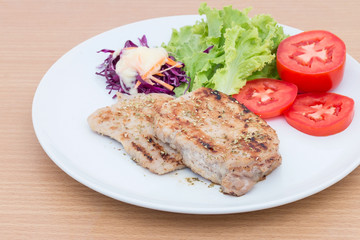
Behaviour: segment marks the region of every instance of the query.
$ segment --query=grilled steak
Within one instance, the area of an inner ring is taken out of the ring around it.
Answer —
[[[215,183],[220,184],[223,192],[230,195],[239,196],[244,194],[252,188],[256,182],[262,180],[281,163],[281,157],[278,151],[279,141],[276,132],[263,120],[233,98],[217,91],[206,88],[201,88],[197,90],[173,100],[164,103],[159,113],[155,117],[155,133],[161,141],[168,143],[182,154],[184,164],[194,172]]]
[[[108,136],[118,141],[123,145],[124,149],[132,158],[136,162],[143,167],[147,168],[152,172],[159,174],[164,174],[184,167],[181,155],[167,144],[157,138],[154,134],[154,128],[153,124],[154,114],[158,112],[163,103],[173,99],[171,96],[163,94],[140,94],[132,95],[118,94],[118,102],[111,106],[99,109],[88,117],[88,122],[92,130],[100,134]]]

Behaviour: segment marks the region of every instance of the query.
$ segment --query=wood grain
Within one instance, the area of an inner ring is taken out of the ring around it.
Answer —
[[[169,213],[151,210],[126,204],[104,196],[80,184],[60,170],[48,157],[42,149],[33,131],[31,115],[32,100],[37,86],[45,73],[55,61],[77,44],[95,35],[118,26],[145,19],[163,16],[190,14],[196,14],[201,1],[186,0],[182,1],[167,1],[163,0],[149,1],[142,0],[132,1],[113,0],[93,1],[82,1],[66,0],[50,1],[0,0],[0,148],[0,239],[7,239],[328,239],[360,239],[360,168],[358,168],[337,184],[319,193],[307,198],[281,207],[255,212],[239,214],[200,216]],[[292,1],[279,0],[267,1],[222,1],[208,0],[208,5],[219,8],[231,4],[237,8],[253,7],[251,14],[266,13],[272,15],[278,22],[304,30],[317,29],[326,29],[339,35],[347,45],[348,53],[360,61],[360,40],[359,21],[360,0],[340,1],[333,0],[323,1],[314,0]]]

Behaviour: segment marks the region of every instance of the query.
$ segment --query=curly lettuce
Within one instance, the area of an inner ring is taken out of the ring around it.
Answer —
[[[199,14],[206,17],[202,20],[197,22],[191,26],[184,26],[178,30],[174,29],[170,40],[167,45],[162,45],[179,60],[185,63],[185,71],[191,80],[189,92],[201,87],[207,87],[215,89],[230,95],[238,93],[240,88],[246,84],[246,81],[262,77],[275,78],[279,78],[276,68],[275,54],[278,46],[281,41],[287,37],[284,33],[283,30],[271,16],[265,15],[258,15],[251,18],[247,17],[250,9],[245,9],[241,11],[228,6],[220,10],[212,9],[204,2],[199,9]],[[183,94],[181,87],[178,87],[177,95]]]

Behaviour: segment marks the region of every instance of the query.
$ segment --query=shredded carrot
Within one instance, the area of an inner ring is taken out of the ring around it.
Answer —
[[[128,48],[124,48],[124,50],[134,49],[138,47],[126,47]]]
[[[144,80],[145,82],[151,85],[156,85],[149,79]],[[139,81],[137,81],[134,87],[137,88],[141,85],[141,82]]]
[[[135,89],[136,89],[140,86],[141,82],[139,81],[137,81],[135,85]]]
[[[171,85],[164,82],[163,81],[152,76],[151,75],[150,79],[165,87],[166,88],[171,91],[174,89],[174,86]]]
[[[162,73],[178,66],[175,66],[177,65],[173,66],[172,66],[163,70],[162,70],[158,73],[162,74]]]
[[[149,69],[146,73],[141,76],[143,80],[144,79],[145,79],[149,77],[149,75],[153,72],[155,68],[159,67],[163,64],[164,60],[165,59],[160,59],[154,66]]]
[[[166,76],[163,74],[162,73],[163,71],[159,72],[154,75],[162,76]]]
[[[154,85],[154,83],[149,79],[145,79],[143,80],[151,85]]]
[[[172,66],[180,68],[181,66],[182,68],[182,64],[179,63],[175,61],[170,58],[167,58],[167,63]]]

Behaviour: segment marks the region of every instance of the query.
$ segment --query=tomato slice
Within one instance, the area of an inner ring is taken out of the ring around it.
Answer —
[[[269,118],[281,115],[283,111],[287,109],[291,105],[295,99],[297,94],[297,88],[294,84],[280,80],[263,78],[265,79],[259,79],[248,81],[238,94],[232,96],[242,103],[250,110],[256,114],[263,118]]]
[[[301,33],[287,38],[279,44],[277,52],[277,69],[282,80],[288,81],[297,85],[300,92],[325,92],[335,88],[339,85],[343,77],[346,57],[346,48],[344,42],[337,36],[329,32],[321,30],[315,30]]]
[[[345,96],[333,93],[307,93],[303,94],[299,94],[292,105],[284,114],[287,122],[295,128],[304,133],[315,136],[326,136],[338,133],[346,129],[350,124],[354,116],[354,100]]]

